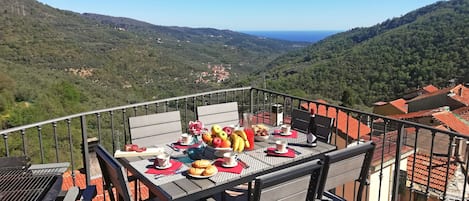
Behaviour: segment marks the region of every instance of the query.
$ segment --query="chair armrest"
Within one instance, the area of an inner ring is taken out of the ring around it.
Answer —
[[[323,193],[323,197],[325,197],[333,201],[346,201],[345,199],[338,196],[330,192],[326,191],[324,192]]]
[[[73,187],[71,187],[66,193],[63,199],[63,201],[76,201],[79,194],[79,188],[75,186]]]

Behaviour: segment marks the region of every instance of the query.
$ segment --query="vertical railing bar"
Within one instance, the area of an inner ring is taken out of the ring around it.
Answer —
[[[145,113],[145,115],[148,115],[149,107],[149,105],[145,105],[144,107]],[[136,117],[136,112],[135,115]]]
[[[90,165],[90,160],[88,142],[87,130],[86,119],[85,115],[82,115],[80,118],[81,127],[82,135],[82,149],[84,161],[84,166],[86,174],[85,173],[86,178],[85,182],[88,187],[90,184],[91,179],[90,174],[91,176]]]
[[[196,98],[194,95],[193,100],[193,105],[194,109],[193,107],[194,111],[194,119],[197,119],[197,107]]]
[[[346,131],[345,135],[346,135],[345,147],[348,147],[349,137],[349,130],[350,124],[349,126],[350,120],[350,113],[348,110],[346,114],[347,115],[346,118]]]
[[[445,190],[443,192],[443,200],[446,200],[446,192],[448,183],[449,171],[451,160],[453,146],[455,146],[454,142],[453,144],[454,136],[455,135],[450,135],[450,139],[449,141],[447,161],[446,167],[445,180]],[[466,186],[466,183],[465,184]]]
[[[394,170],[392,191],[392,201],[394,201],[398,200],[399,186],[400,180],[399,182],[400,174],[400,165],[401,153],[401,149],[403,145],[403,134],[405,133],[405,129],[404,124],[400,123],[398,129],[398,134],[396,144],[396,148],[395,159]]]
[[[175,102],[176,106],[175,110],[178,111],[179,111],[179,99],[175,100],[176,104]]]
[[[10,156],[8,142],[8,134],[3,134],[3,140],[4,138],[3,142],[4,140],[4,145],[6,152],[6,157],[9,157]]]
[[[381,196],[382,181],[383,175],[383,171],[384,153],[385,144],[387,132],[387,125],[388,121],[386,119],[384,122],[384,128],[383,132],[384,132],[382,136],[383,136],[382,140],[381,155],[381,160],[379,178],[379,184],[378,201],[379,201]]]
[[[128,122],[127,120],[126,113],[126,109],[122,109],[122,117],[123,123],[122,121],[123,127],[124,143],[123,143],[124,145],[128,143],[127,135],[127,131],[126,122]],[[130,142],[130,139],[129,140]]]
[[[155,102],[155,113],[158,113],[159,103],[158,101],[156,104]]]
[[[112,148],[113,152],[111,153],[115,153],[116,149],[115,140],[114,122],[113,115],[114,117],[113,113],[114,115],[114,111],[109,111],[110,115],[110,122],[111,132]]]
[[[133,109],[134,114],[133,115],[134,117],[137,116],[137,107],[134,106]],[[144,108],[146,107],[145,111],[147,111],[148,107],[148,105],[145,105]]]
[[[73,186],[77,186],[76,185],[75,171],[72,170],[75,170],[74,158],[73,149],[73,140],[71,132],[71,119],[67,119],[66,121],[67,125],[67,132],[69,139],[70,158],[71,162],[71,166],[72,180]]]
[[[101,115],[100,113],[96,113],[97,127],[98,136],[99,140],[99,143],[102,143],[102,139],[101,126]]]
[[[185,110],[184,108],[183,122],[189,122],[188,115],[187,117],[188,109],[188,98],[185,98],[184,101],[184,106]],[[188,132],[188,127],[184,127],[186,128],[185,132]]]
[[[468,173],[469,161],[468,156],[469,158],[468,153],[467,148],[466,149],[465,156],[464,158],[466,162],[466,164],[465,168],[463,172],[464,176],[464,184],[467,184],[468,180]],[[461,200],[465,200],[466,185],[463,185],[462,198]],[[469,142],[466,141],[466,148],[468,145],[469,147]]]
[[[169,102],[170,101],[165,101],[165,109],[164,107],[165,111],[164,109],[165,112],[169,112],[169,107],[170,109]]]
[[[22,129],[21,132],[22,140],[23,152],[23,156],[27,156],[27,148],[26,144],[27,144],[26,140],[25,129]]]
[[[52,123],[53,129],[54,142],[55,146],[56,160],[56,162],[59,162],[59,155],[58,148],[59,146],[57,132],[57,123],[55,122]]]
[[[413,187],[414,183],[414,177],[415,167],[416,159],[417,149],[418,141],[419,127],[417,127],[415,132],[414,147],[413,147],[414,149],[412,165],[412,171],[410,187],[411,193],[409,197],[411,201],[412,200],[414,189]]]
[[[42,140],[42,127],[40,126],[37,127],[38,132],[39,146],[40,150],[41,162],[42,165],[44,162],[44,150]]]
[[[250,103],[250,108],[249,110],[251,110],[248,112],[253,113],[254,109],[254,92],[255,94],[254,90],[255,91],[252,87],[250,90],[250,101],[249,99]]]
[[[373,116],[372,118],[369,114],[367,117],[368,122],[369,120],[370,122],[370,136],[369,140],[371,141],[373,136],[374,128],[374,123]]]
[[[430,184],[431,174],[433,159],[433,154],[434,142],[436,133],[437,132],[433,130],[432,133],[432,138],[430,152],[430,160],[428,168],[428,173],[426,189],[425,195],[428,197],[429,196],[429,192]]]
[[[360,113],[358,116],[358,120],[357,125],[358,123],[357,128],[358,126],[357,141],[357,146],[360,142],[360,132],[361,124],[362,116]]]
[[[337,139],[339,136],[339,130],[338,126],[339,116],[339,110],[340,109],[336,108],[336,115],[334,123],[335,125],[335,140],[334,145],[338,146],[337,145]]]

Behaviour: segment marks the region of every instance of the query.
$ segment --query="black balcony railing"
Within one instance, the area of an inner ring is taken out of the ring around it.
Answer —
[[[431,126],[405,121],[329,104],[319,101],[309,100],[268,90],[249,87],[214,91],[135,104],[87,112],[8,129],[0,131],[4,146],[0,146],[0,156],[29,156],[35,163],[70,162],[72,170],[80,169],[87,175],[86,182],[90,183],[90,160],[88,144],[90,138],[96,139],[105,146],[114,151],[130,141],[128,129],[128,117],[177,110],[181,112],[181,122],[187,132],[187,122],[196,120],[196,108],[200,106],[234,101],[238,102],[240,115],[245,112],[255,113],[262,122],[275,122],[279,111],[271,106],[280,103],[283,107],[283,121],[287,122],[293,108],[301,108],[334,118],[334,134],[332,141],[339,149],[364,141],[373,140],[377,143],[366,194],[366,200],[417,200],[421,198],[435,197],[444,200],[466,200],[468,196],[466,192],[468,161],[466,147],[469,135],[438,129]],[[335,189],[337,194],[347,197],[350,190],[349,185]],[[75,179],[75,172],[72,171],[72,178]]]

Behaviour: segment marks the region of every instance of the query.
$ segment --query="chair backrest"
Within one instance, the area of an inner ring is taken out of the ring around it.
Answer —
[[[212,125],[217,124],[221,126],[238,125],[239,123],[239,117],[238,106],[237,102],[230,102],[226,103],[218,104],[202,106],[197,107],[197,119],[203,123],[205,127],[210,129]]]
[[[115,188],[119,198],[118,200],[130,201],[132,200],[130,188],[125,175],[124,174],[125,171],[123,167],[102,145],[97,145],[96,153],[101,170],[103,179],[105,186],[104,190],[108,190],[111,200],[115,200],[114,198],[114,194],[112,190],[113,186]]]
[[[366,183],[375,146],[373,142],[369,141],[369,142],[357,145],[350,146],[350,147],[325,154],[323,171],[322,171],[317,193],[318,198],[321,198],[323,192],[337,187],[348,182],[353,181],[359,182],[359,187],[356,196],[356,200],[361,200],[364,187]]]
[[[177,141],[182,132],[180,112],[178,111],[171,111],[173,112],[168,112],[132,117],[129,118],[129,125],[131,138],[131,142],[140,146],[149,146],[157,144],[169,143]]]
[[[315,114],[311,123],[311,132],[316,136],[319,141],[327,143],[331,143],[331,138],[334,120],[334,118],[330,118],[322,115]]]
[[[294,108],[292,111],[291,120],[291,128],[305,134],[309,133],[310,130],[309,129],[311,121],[311,113],[305,110],[298,109]]]
[[[254,190],[254,200],[257,201],[263,200],[264,201],[277,200],[307,200],[307,198],[314,198],[316,193],[316,187],[320,177],[322,167],[319,159],[317,159],[277,171],[256,178]]]

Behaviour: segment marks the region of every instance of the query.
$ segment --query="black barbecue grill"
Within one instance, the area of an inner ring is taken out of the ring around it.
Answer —
[[[21,165],[15,164],[11,166],[7,166],[4,162],[0,168],[0,201],[32,201],[51,200],[55,200],[55,198],[61,190],[62,180],[61,174],[64,168],[51,167],[43,166],[46,168],[33,168],[29,165]]]

